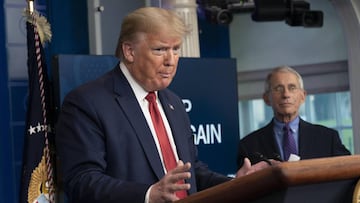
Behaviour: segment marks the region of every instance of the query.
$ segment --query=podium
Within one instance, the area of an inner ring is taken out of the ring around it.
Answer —
[[[357,181],[360,176],[360,155],[352,155],[348,156],[343,156],[303,160],[295,162],[284,162],[278,165],[261,170],[246,176],[234,179],[230,181],[207,189],[191,195],[184,199],[175,202],[178,203],[254,203],[289,202],[293,203],[297,202],[336,203],[344,203],[352,201],[352,195]]]

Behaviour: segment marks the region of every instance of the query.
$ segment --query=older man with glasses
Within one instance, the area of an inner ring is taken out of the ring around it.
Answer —
[[[297,71],[290,67],[286,66],[281,66],[272,70],[268,75],[265,82],[265,91],[263,95],[263,100],[267,105],[272,107],[274,115],[272,120],[265,126],[251,133],[240,140],[238,148],[238,156],[237,161],[239,169],[244,163],[244,158],[249,158],[252,164],[256,163],[263,160],[273,160],[286,161],[293,159],[306,159],[346,155],[350,155],[349,151],[342,143],[339,134],[336,130],[328,128],[324,126],[312,124],[302,119],[299,115],[300,106],[305,102],[306,96],[306,92],[304,88],[302,77]]]

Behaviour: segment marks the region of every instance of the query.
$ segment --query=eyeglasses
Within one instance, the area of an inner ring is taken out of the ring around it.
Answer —
[[[282,85],[277,85],[279,86],[276,86],[272,88],[271,89],[272,92],[277,93],[284,93],[285,91],[285,89],[286,87]],[[290,93],[294,93],[298,91],[300,88],[295,85],[288,85],[287,89]]]

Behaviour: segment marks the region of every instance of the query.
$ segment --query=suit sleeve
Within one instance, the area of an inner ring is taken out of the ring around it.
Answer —
[[[150,185],[127,181],[109,176],[106,172],[107,168],[105,142],[106,138],[102,128],[102,124],[99,120],[92,104],[86,99],[79,94],[69,94],[66,98],[63,105],[62,112],[57,123],[56,130],[56,140],[57,154],[59,159],[59,163],[63,173],[60,175],[65,185],[66,192],[70,203],[74,202],[78,203],[93,202],[105,203],[126,202],[143,203],[146,192]]]
[[[248,153],[246,149],[241,140],[240,139],[238,146],[237,161],[237,165],[238,169],[240,169],[244,163],[244,158],[247,157],[248,157]]]
[[[250,160],[251,164],[255,164],[264,160],[260,157],[263,156],[269,156],[263,158],[273,158],[274,154],[277,154],[272,152],[271,156],[263,149],[266,147],[262,147],[257,140],[253,139],[244,139],[239,141],[237,159],[237,165],[238,169],[240,169],[244,163],[244,159],[247,158]]]
[[[334,131],[333,136],[333,156],[334,156],[350,155],[351,154],[349,150],[344,146],[342,142],[338,132],[336,131]]]

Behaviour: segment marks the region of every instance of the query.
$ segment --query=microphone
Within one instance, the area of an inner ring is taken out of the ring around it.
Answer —
[[[267,164],[271,166],[272,164],[270,160],[262,154],[259,152],[255,152],[255,155],[258,160],[266,162]]]
[[[274,152],[271,158],[269,158],[265,156],[259,152],[255,152],[254,154],[257,160],[264,161],[270,165],[272,165],[272,164],[270,160],[271,159],[282,162],[284,162],[284,161],[279,154],[275,153]]]
[[[279,154],[275,153],[273,153],[273,159],[278,161],[282,162],[285,160],[282,160],[281,156]]]

